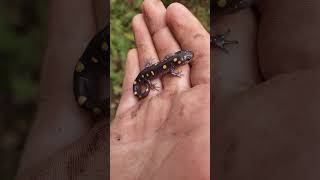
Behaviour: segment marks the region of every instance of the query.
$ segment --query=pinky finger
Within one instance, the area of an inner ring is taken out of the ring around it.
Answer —
[[[139,70],[139,65],[138,54],[137,49],[131,49],[128,53],[125,68],[125,74],[122,87],[123,91],[118,108],[116,113],[116,117],[130,109],[132,107],[137,104],[138,100],[134,95],[132,89],[132,87],[134,80],[138,74],[140,69]]]

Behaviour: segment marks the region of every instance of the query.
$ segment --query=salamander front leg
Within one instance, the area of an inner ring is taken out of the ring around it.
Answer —
[[[233,40],[227,40],[226,38],[229,34],[232,31],[228,30],[225,34],[216,35],[212,37],[211,38],[211,43],[213,43],[213,47],[216,48],[218,48],[222,50],[226,53],[228,53],[228,51],[225,46],[231,44],[237,44],[240,42]]]
[[[181,78],[182,77],[185,75],[180,71],[175,71],[175,69],[173,68],[171,69],[170,70],[170,74]]]

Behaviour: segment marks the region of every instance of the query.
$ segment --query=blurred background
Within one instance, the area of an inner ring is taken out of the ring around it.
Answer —
[[[12,180],[16,174],[17,165],[23,146],[23,144],[33,119],[38,91],[39,83],[39,68],[46,42],[47,14],[47,1],[39,0],[1,0],[0,3],[0,90],[0,180]]]
[[[120,99],[122,91],[122,81],[124,73],[124,66],[126,58],[126,54],[129,49],[135,47],[134,42],[134,37],[131,31],[131,20],[133,16],[141,12],[141,5],[144,0],[111,0],[111,12],[110,16],[111,28],[111,46],[111,80],[112,84],[111,105],[111,112],[112,120],[114,115]],[[173,2],[179,2],[183,4],[190,9],[193,13],[202,23],[209,32],[210,20],[210,0],[179,0],[175,1],[171,0],[162,0],[166,6]]]
[[[0,180],[13,180],[16,172],[18,160],[23,149],[23,145],[32,123],[36,107],[36,103],[39,85],[39,77],[41,62],[46,45],[47,19],[48,2],[43,0],[0,0],[0,103]],[[134,47],[134,40],[130,24],[131,19],[135,14],[139,13],[142,0],[111,0],[111,57],[112,61],[111,65],[112,97],[112,112],[115,111],[121,95],[121,86],[123,75],[124,63],[128,49]],[[208,30],[209,28],[209,8],[210,0],[181,0],[180,2],[187,6],[201,21]],[[164,3],[167,5],[174,1],[165,0]]]

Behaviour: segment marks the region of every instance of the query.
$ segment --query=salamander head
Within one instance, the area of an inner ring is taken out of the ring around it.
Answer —
[[[193,56],[193,55],[192,51],[184,50],[183,51],[179,51],[175,54],[179,56],[179,60],[178,63],[179,65],[183,65],[188,63],[192,60]]]

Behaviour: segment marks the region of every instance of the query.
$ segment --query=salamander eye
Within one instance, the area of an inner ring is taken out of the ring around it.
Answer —
[[[187,55],[185,55],[183,59],[184,62],[186,63],[190,61],[191,60],[191,56]]]

